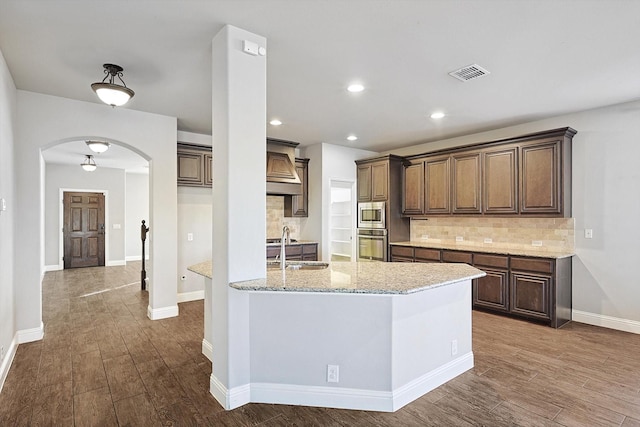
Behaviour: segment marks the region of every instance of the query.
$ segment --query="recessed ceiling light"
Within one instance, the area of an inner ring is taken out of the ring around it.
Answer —
[[[350,84],[347,88],[348,91],[354,93],[362,92],[364,90],[364,86],[362,84],[358,83],[353,83],[355,84]]]
[[[445,117],[445,113],[439,111],[431,114],[430,117],[433,119],[440,119],[444,117]]]
[[[270,121],[270,124],[274,126],[278,126],[282,125],[282,122],[279,120],[277,119],[275,119]]]
[[[357,136],[353,135],[349,135],[347,138],[347,140],[351,141],[355,141],[359,138]]]

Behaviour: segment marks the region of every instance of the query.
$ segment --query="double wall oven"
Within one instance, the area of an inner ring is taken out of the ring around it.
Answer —
[[[385,217],[385,202],[364,202],[358,203],[357,256],[358,261],[387,261],[388,247],[388,241]]]

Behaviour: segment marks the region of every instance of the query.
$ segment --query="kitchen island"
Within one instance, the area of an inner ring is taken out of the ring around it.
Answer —
[[[471,280],[485,275],[480,270],[465,264],[342,263],[334,262],[323,269],[290,269],[268,268],[266,278],[228,284],[231,292],[248,293],[250,313],[247,326],[250,338],[250,383],[236,392],[246,394],[241,400],[248,402],[277,403],[383,411],[394,411],[474,366],[471,342]],[[202,263],[189,269],[206,277],[205,308],[212,285],[211,264]],[[229,390],[219,390],[214,368],[211,378],[211,392],[216,397]],[[205,310],[205,342],[207,338],[207,323],[211,317]]]

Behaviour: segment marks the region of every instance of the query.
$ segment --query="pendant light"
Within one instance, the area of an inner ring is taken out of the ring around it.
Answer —
[[[108,150],[110,146],[111,145],[107,142],[92,140],[88,140],[86,141],[85,141],[87,145],[93,152],[98,153],[102,153]]]
[[[122,78],[123,73],[123,68],[117,65],[111,64],[103,64],[105,76],[102,82],[93,83],[91,86],[93,90],[103,102],[113,107],[117,106],[121,106],[127,103],[134,95],[134,91],[127,87]],[[115,80],[116,76],[122,84],[122,85],[116,83]]]
[[[97,166],[94,159],[92,155],[86,155],[83,163],[81,163],[81,167],[86,171],[91,172],[96,170]]]

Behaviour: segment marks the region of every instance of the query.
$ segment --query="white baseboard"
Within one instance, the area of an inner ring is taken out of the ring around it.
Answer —
[[[179,303],[199,300],[203,300],[204,298],[204,290],[199,290],[201,291],[196,291],[180,293],[177,294],[177,302]]]
[[[213,362],[213,349],[211,343],[210,343],[204,339],[203,338],[202,345],[202,352],[209,361]]]
[[[0,365],[0,392],[1,392],[6,379],[17,349],[18,344],[17,337],[17,333],[13,339]]]
[[[54,271],[58,271],[63,269],[64,268],[59,265],[45,265],[44,267],[44,271],[47,272]]]
[[[137,255],[139,256],[126,256],[125,259],[127,261],[141,261],[142,259],[141,255]],[[147,260],[148,261],[150,259],[149,256],[145,256],[145,260]]]
[[[111,260],[106,263],[106,266],[124,266],[126,265],[126,261],[124,260]]]
[[[473,352],[469,352],[446,364],[392,391],[377,391],[347,388],[269,383],[252,383],[228,390],[212,373],[210,380],[210,392],[226,410],[234,409],[247,403],[258,403],[283,404],[349,409],[388,412],[394,412],[432,390],[470,369],[474,366]],[[203,339],[203,354],[205,346]]]
[[[212,373],[210,377],[210,392],[219,403],[227,410],[231,410],[247,404],[251,402],[251,384],[246,384],[239,387],[235,387],[230,390],[225,387]]]
[[[573,321],[622,331],[640,334],[640,322],[632,320],[614,317],[593,313],[586,312],[574,309],[572,312],[572,319]]]
[[[17,331],[16,334],[17,343],[21,344],[41,340],[44,335],[44,326],[41,321],[40,327]]]
[[[177,305],[173,306],[158,308],[154,309],[149,306],[148,305],[147,314],[150,320],[158,320],[168,318],[175,317],[179,315],[179,309]]]

